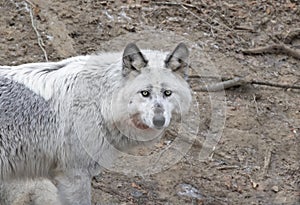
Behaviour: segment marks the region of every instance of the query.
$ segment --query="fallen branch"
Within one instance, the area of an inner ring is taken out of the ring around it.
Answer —
[[[190,76],[190,81],[194,79],[209,78],[213,78],[222,80],[222,81],[215,84],[208,85],[200,87],[193,88],[194,91],[199,92],[216,92],[224,90],[229,88],[238,86],[246,84],[250,84],[255,85],[253,84],[275,87],[289,89],[300,89],[300,85],[281,84],[277,83],[268,82],[264,81],[260,81],[238,77],[232,78],[223,77],[205,76],[204,77],[198,76]]]
[[[245,54],[261,54],[265,53],[272,54],[284,54],[295,58],[300,60],[300,52],[289,47],[283,44],[276,44],[268,46],[254,48],[252,49],[245,49],[241,51]]]

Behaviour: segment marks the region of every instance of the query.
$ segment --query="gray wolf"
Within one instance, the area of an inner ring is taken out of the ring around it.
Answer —
[[[51,184],[47,192],[57,194],[57,198],[53,196],[53,204],[74,205],[91,205],[91,178],[100,172],[101,168],[109,166],[115,159],[115,149],[126,150],[136,145],[150,141],[161,134],[170,124],[171,120],[187,114],[192,100],[190,89],[187,83],[182,77],[182,73],[187,67],[189,53],[185,44],[181,43],[170,53],[152,50],[141,50],[133,43],[129,43],[123,52],[107,53],[102,53],[95,55],[73,57],[59,62],[33,63],[16,66],[0,66],[0,175],[2,204],[11,202],[5,202],[6,195],[19,183],[27,186],[34,194],[33,204],[43,204],[40,199],[46,193],[41,193],[45,185],[42,179]],[[40,198],[39,192],[35,192],[34,187],[40,187]]]

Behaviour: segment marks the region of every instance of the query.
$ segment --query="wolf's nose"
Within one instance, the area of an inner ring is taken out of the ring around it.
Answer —
[[[156,128],[162,128],[164,126],[165,122],[165,117],[162,115],[157,115],[153,117],[153,123]]]

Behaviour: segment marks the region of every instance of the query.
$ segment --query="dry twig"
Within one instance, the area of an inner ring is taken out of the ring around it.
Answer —
[[[198,7],[195,6],[191,4],[185,3],[170,2],[151,2],[154,4],[158,5],[173,6],[183,6],[191,8],[194,8],[198,10]]]
[[[297,85],[281,84],[268,82],[262,81],[261,81],[252,80],[248,82],[251,84],[262,85],[274,87],[289,89],[289,88],[292,89],[300,89],[300,84],[299,86]]]
[[[264,162],[263,173],[264,175],[267,174],[268,170],[270,166],[271,160],[272,150],[270,147],[266,152],[266,156],[264,158]]]
[[[288,44],[292,43],[293,40],[297,38],[300,39],[300,28],[295,28],[297,29],[294,29],[290,31],[283,37],[284,41],[284,43]]]
[[[300,61],[300,52],[289,47],[283,44],[276,44],[268,46],[254,48],[250,49],[245,49],[241,51],[245,54],[261,54],[265,53],[272,54],[283,54],[294,57],[295,59],[299,59]]]
[[[29,12],[31,21],[32,28],[33,28],[35,32],[37,37],[37,41],[39,46],[43,52],[44,56],[46,61],[48,61],[48,58],[47,53],[44,47],[45,47],[43,40],[35,24],[34,19],[32,7],[35,6],[33,3],[28,0],[25,1],[29,4],[27,4],[29,8]]]
[[[218,170],[223,170],[236,169],[241,168],[239,166],[235,165],[226,165],[228,166],[223,166],[215,168]]]

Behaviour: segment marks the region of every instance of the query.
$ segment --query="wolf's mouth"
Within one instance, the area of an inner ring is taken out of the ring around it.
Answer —
[[[144,130],[149,128],[149,126],[148,126],[142,122],[138,113],[133,115],[130,117],[130,118],[134,125],[136,127],[140,129]]]

